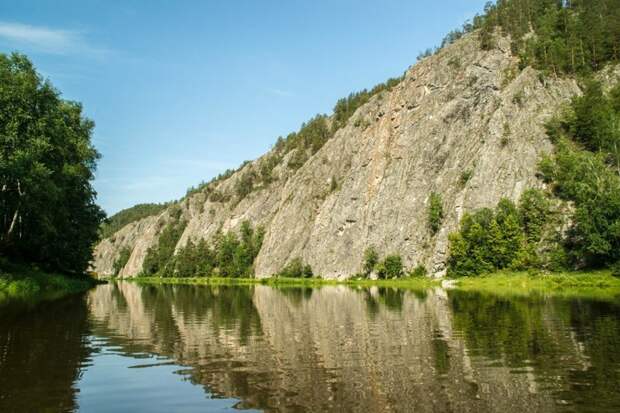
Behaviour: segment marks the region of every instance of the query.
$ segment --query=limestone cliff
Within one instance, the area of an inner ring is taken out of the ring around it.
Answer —
[[[265,240],[256,261],[256,276],[269,277],[297,256],[311,265],[315,273],[327,278],[348,277],[360,270],[364,249],[373,244],[381,254],[400,253],[407,266],[425,265],[435,277],[444,275],[449,233],[455,230],[463,212],[477,208],[494,206],[503,196],[516,200],[525,189],[542,185],[535,175],[540,156],[553,148],[544,131],[544,123],[579,90],[575,80],[549,78],[530,68],[519,70],[517,57],[511,55],[509,39],[499,39],[497,49],[482,51],[476,34],[471,34],[411,67],[397,86],[374,96],[351,117],[346,125],[299,169],[289,169],[286,162],[294,153],[287,154],[273,170],[274,182],[260,186],[240,201],[234,195],[235,183],[249,170],[259,171],[271,154],[249,163],[230,177],[214,184],[215,191],[225,196],[218,199],[199,192],[187,197],[161,214],[126,226],[96,247],[93,267],[98,274],[111,274],[114,262],[123,248],[129,247],[132,251],[130,259],[119,275],[130,276],[140,273],[147,248],[155,243],[173,208],[179,207],[188,224],[177,247],[189,241],[212,237],[218,229],[235,230],[246,219],[266,229]],[[427,225],[428,198],[432,192],[441,194],[446,215],[438,232],[433,236]]]

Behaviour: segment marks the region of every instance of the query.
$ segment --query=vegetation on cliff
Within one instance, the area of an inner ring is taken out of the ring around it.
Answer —
[[[15,261],[34,263],[47,270],[71,273],[81,273],[85,271],[92,257],[92,246],[99,239],[98,229],[104,214],[95,203],[96,194],[91,184],[99,155],[90,141],[95,123],[83,116],[81,104],[61,99],[59,92],[38,74],[28,58],[22,54],[0,55],[0,255]]]
[[[212,243],[202,240],[195,242],[191,240],[175,253],[175,249],[187,222],[181,219],[170,222],[163,230],[157,245],[149,248],[144,264],[142,276],[175,277],[228,277],[245,278],[252,277],[254,261],[260,249],[264,235],[262,228],[254,229],[247,220],[242,223],[239,233],[218,231]]]
[[[102,223],[100,233],[102,239],[108,238],[122,228],[130,223],[138,221],[144,218],[158,214],[167,208],[171,204],[167,203],[159,204],[145,203],[147,204],[138,204],[132,207],[123,210],[115,214],[108,218]]]
[[[607,62],[620,60],[620,3],[615,0],[573,0],[569,1],[547,0],[498,0],[495,4],[487,2],[484,15],[475,17],[473,27],[480,30],[481,45],[485,49],[495,48],[494,33],[498,27],[512,38],[512,51],[520,56],[522,67],[530,66],[554,74],[566,74],[587,73],[601,69]]]
[[[618,152],[620,145],[620,85],[605,94],[600,83],[588,80],[583,96],[576,97],[566,112],[549,124],[549,134],[556,145],[555,153],[544,158],[540,164],[541,176],[551,188],[550,194],[532,190],[525,193],[518,209],[507,200],[502,200],[495,211],[485,209],[464,216],[459,232],[450,236],[449,274],[459,276],[472,276],[504,269],[544,268],[549,269],[596,269],[608,267],[618,268],[620,260],[620,168]],[[553,197],[573,205],[572,211],[568,213],[568,229],[564,230],[558,222],[551,219],[549,205],[554,201]],[[541,248],[542,235],[550,232],[554,246],[550,249]]]

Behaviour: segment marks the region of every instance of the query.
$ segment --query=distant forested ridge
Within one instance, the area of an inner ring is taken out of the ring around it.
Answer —
[[[83,116],[81,104],[61,99],[59,91],[37,73],[31,61],[22,54],[0,55],[0,255],[5,259],[36,264],[47,269],[75,273],[85,271],[92,257],[92,248],[99,236],[98,232],[104,213],[95,203],[96,194],[91,184],[99,155],[90,140],[95,123]]]
[[[169,203],[155,204],[157,203],[147,203],[143,204],[138,204],[132,207],[122,210],[108,218],[101,224],[101,238],[105,239],[113,234],[125,226],[133,222],[135,222],[147,217],[158,214],[169,206]]]

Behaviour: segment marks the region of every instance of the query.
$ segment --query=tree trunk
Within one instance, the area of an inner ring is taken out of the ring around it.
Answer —
[[[17,179],[17,191],[19,196],[16,208],[12,218],[11,223],[5,236],[5,242],[9,242],[14,231],[17,226],[18,220],[21,221],[19,216],[20,211],[21,199],[25,194],[22,190],[20,181]]]

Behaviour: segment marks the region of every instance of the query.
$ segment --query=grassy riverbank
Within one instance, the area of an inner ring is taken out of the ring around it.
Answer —
[[[266,285],[278,287],[315,287],[341,285],[353,287],[369,287],[374,286],[396,288],[423,289],[440,286],[445,281],[453,288],[461,290],[483,292],[504,295],[517,295],[540,294],[563,296],[586,296],[610,298],[620,297],[620,278],[612,277],[610,270],[584,273],[572,272],[563,273],[501,272],[476,277],[462,278],[451,280],[437,280],[423,277],[419,277],[385,280],[354,279],[346,280],[326,280],[318,278],[283,278],[279,277],[262,279],[246,278],[199,277],[191,278],[155,277],[139,277],[127,279],[130,281],[143,284],[180,284],[203,285]]]
[[[128,279],[129,281],[146,284],[181,284],[204,285],[251,285],[288,286],[315,287],[341,285],[365,287],[373,286],[401,288],[423,289],[441,285],[441,281],[436,280],[424,277],[415,277],[398,279],[386,280],[352,279],[346,280],[329,280],[317,278],[288,278],[278,277],[258,279],[254,278],[232,278],[210,277],[180,278],[168,277],[138,277]]]
[[[540,294],[569,297],[586,297],[612,299],[620,299],[620,278],[611,276],[611,271],[603,270],[604,271],[584,272],[550,273],[502,272],[477,277],[461,278],[454,281],[456,288],[467,291],[474,291],[499,295],[519,295]]]
[[[46,273],[38,269],[24,266],[6,266],[0,269],[0,303],[11,300],[23,300],[34,301],[59,298],[68,295],[85,291],[99,282],[88,276],[70,276],[50,273]]]

